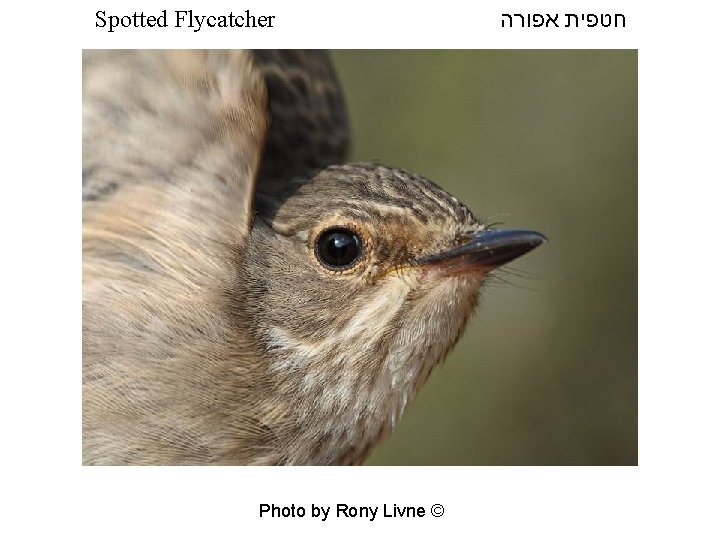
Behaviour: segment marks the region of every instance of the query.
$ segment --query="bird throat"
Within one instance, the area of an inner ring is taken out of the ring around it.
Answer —
[[[455,344],[475,306],[479,280],[453,277],[420,294],[411,281],[398,278],[389,280],[371,296],[351,319],[334,328],[328,328],[321,339],[310,342],[298,339],[285,329],[277,327],[269,329],[265,339],[272,351],[270,368],[286,395],[294,429],[284,437],[285,455],[288,463],[312,462],[318,464],[361,463],[376,444],[389,434],[397,424],[408,403],[427,379],[432,370]]]

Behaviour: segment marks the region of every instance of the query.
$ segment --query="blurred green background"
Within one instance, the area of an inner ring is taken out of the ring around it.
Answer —
[[[346,95],[353,133],[352,160],[377,160],[413,170],[437,182],[479,215],[514,227],[538,229],[549,237],[551,242],[517,261],[485,288],[480,308],[461,341],[409,406],[392,436],[375,450],[368,464],[449,465],[637,465],[637,51],[492,50],[488,51],[335,51],[333,55]]]

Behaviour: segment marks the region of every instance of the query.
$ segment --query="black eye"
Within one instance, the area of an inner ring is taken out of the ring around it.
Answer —
[[[316,242],[316,256],[324,265],[333,269],[344,269],[350,267],[358,260],[362,253],[362,247],[360,238],[352,231],[344,228],[332,228],[321,233]]]

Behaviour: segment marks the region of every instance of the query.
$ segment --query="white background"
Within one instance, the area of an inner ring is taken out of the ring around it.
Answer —
[[[2,227],[2,423],[2,502],[0,508],[1,538],[124,538],[367,537],[610,538],[719,538],[718,511],[718,294],[718,159],[717,8],[710,2],[507,2],[365,2],[199,2],[182,5],[158,2],[109,2],[73,7],[68,2],[24,3],[2,10],[3,167],[0,199]],[[463,48],[638,48],[640,77],[639,258],[640,465],[636,467],[569,467],[157,468],[93,468],[81,466],[81,212],[79,175],[81,167],[81,49],[98,47]],[[111,34],[94,27],[96,9],[118,14],[191,8],[202,14],[250,11],[277,16],[274,29],[123,29]],[[424,505],[444,504],[443,518],[363,520],[259,519],[259,503],[288,504]],[[627,29],[500,28],[500,13],[624,13]]]

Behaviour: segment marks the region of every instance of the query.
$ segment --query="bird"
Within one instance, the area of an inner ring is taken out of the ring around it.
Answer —
[[[474,215],[464,204],[429,179],[404,169],[375,162],[346,162],[351,135],[342,90],[328,52],[284,50],[87,50],[83,52],[83,194],[82,463],[90,465],[362,465],[376,445],[391,433],[411,400],[462,335],[488,273],[547,241],[540,232],[521,229],[500,229]]]

